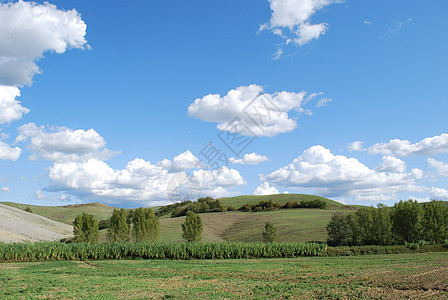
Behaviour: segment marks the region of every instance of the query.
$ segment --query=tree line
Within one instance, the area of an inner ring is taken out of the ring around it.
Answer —
[[[158,217],[153,212],[151,208],[138,208],[132,211],[128,211],[124,209],[115,209],[107,223],[107,238],[109,242],[124,242],[132,240],[138,242],[154,242],[158,240],[160,233],[160,222]],[[77,216],[73,222],[74,234],[73,242],[86,242],[93,243],[98,242],[99,234],[99,224],[92,214],[83,213]],[[189,242],[201,241],[203,226],[200,217],[192,211],[187,211],[185,222],[181,224],[182,230],[182,237]]]
[[[425,242],[438,244],[442,243],[448,239],[448,205],[442,201],[433,201],[425,203],[419,203],[413,199],[396,203],[392,208],[379,204],[377,208],[374,207],[362,208],[353,213],[334,215],[326,227],[328,234],[327,244],[337,246],[370,245],[388,245]]]

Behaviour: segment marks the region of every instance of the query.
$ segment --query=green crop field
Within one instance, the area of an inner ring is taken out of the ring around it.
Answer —
[[[37,299],[48,298],[79,299],[83,298],[108,299],[136,298],[141,299],[270,299],[274,298],[291,299],[338,299],[381,298],[394,299],[409,298],[446,299],[448,295],[448,252],[345,257],[306,257],[285,259],[199,260],[178,261],[174,260],[134,260],[120,261],[112,260],[88,262],[76,261],[62,261],[27,263],[0,263],[0,299]]]

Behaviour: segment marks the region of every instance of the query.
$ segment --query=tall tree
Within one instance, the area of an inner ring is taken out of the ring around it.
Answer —
[[[421,205],[417,201],[413,200],[408,200],[406,201],[401,201],[395,204],[392,211],[391,217],[393,225],[392,230],[398,242],[408,242],[412,243],[417,242],[422,238],[422,222],[423,210]]]
[[[160,232],[160,223],[158,218],[154,214],[151,208],[139,208],[134,211],[132,219],[133,228],[134,236],[136,241],[145,241],[152,242],[157,240],[159,236]]]
[[[338,246],[351,245],[353,238],[353,229],[350,218],[352,216],[348,215],[338,214],[334,214],[326,227],[328,235],[327,242],[330,245],[334,246]]]
[[[201,240],[202,236],[203,227],[201,219],[197,214],[192,211],[188,211],[186,215],[186,217],[185,222],[181,225],[182,227],[182,237],[189,242],[198,242]]]
[[[128,212],[124,209],[114,209],[113,213],[109,220],[108,236],[108,240],[112,242],[123,241],[130,241],[129,233],[130,235],[130,225],[127,220]]]
[[[448,206],[444,202],[440,201],[431,201],[423,204],[423,215],[422,224],[424,236],[423,237],[424,240],[435,243],[441,243],[448,238]]]
[[[73,223],[74,233],[74,242],[86,242],[93,243],[98,241],[98,223],[92,214],[83,213],[82,215],[78,215],[75,219]]]

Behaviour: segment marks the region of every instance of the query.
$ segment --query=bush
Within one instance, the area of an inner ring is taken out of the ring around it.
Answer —
[[[25,211],[30,213],[34,213],[33,212],[31,208],[27,206],[24,210]]]
[[[267,243],[271,243],[276,242],[278,238],[276,229],[272,223],[266,223],[264,229],[262,233],[263,242]]]
[[[110,226],[110,221],[108,220],[102,220],[98,222],[99,230],[108,229]]]

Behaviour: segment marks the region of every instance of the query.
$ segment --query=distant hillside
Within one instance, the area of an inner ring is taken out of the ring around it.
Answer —
[[[235,206],[237,209],[247,203],[253,204],[258,203],[261,201],[265,201],[272,200],[282,205],[289,201],[295,202],[298,201],[308,201],[318,199],[325,201],[328,205],[327,207],[328,209],[345,207],[344,205],[336,201],[332,200],[322,197],[313,195],[301,194],[275,194],[271,195],[246,195],[231,197],[225,197],[220,199],[225,205],[230,206]]]
[[[73,236],[73,227],[35,214],[26,212],[20,209],[0,204],[0,242],[45,241],[59,240],[65,238]]]
[[[41,206],[25,204],[21,204],[10,202],[0,202],[1,204],[17,208],[23,210],[28,206],[33,212],[33,213],[56,221],[71,225],[77,215],[81,214],[85,212],[93,215],[98,221],[110,218],[112,211],[116,208],[100,203],[92,203],[75,205],[59,206]]]

